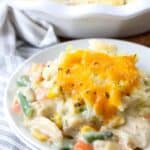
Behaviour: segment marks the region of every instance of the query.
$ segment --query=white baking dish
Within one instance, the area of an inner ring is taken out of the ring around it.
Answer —
[[[86,37],[121,37],[128,36],[145,32],[150,31],[150,0],[135,0],[135,2],[125,5],[120,6],[98,5],[94,4],[86,5],[78,5],[70,6],[63,4],[58,3],[47,0],[14,0],[10,3],[13,7],[17,7],[24,10],[36,10],[44,13],[44,19],[45,19],[53,24],[55,28],[56,34],[61,36],[79,38]]]

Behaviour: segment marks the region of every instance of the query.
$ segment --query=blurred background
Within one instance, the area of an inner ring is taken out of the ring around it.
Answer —
[[[6,0],[1,0],[0,10],[0,40],[2,44],[0,46],[1,49],[10,49],[8,50],[2,50],[1,53],[3,54],[7,53],[13,55],[17,48],[24,44],[29,47],[42,48],[58,42],[62,42],[74,39],[87,38],[114,38],[126,40],[136,42],[148,46],[150,45],[150,0]]]

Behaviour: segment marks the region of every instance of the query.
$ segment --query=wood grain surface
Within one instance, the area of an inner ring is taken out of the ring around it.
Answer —
[[[124,40],[130,41],[144,45],[150,47],[150,32],[140,35],[135,36],[127,38],[124,38]]]

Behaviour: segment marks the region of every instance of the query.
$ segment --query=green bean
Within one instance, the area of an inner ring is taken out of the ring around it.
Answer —
[[[17,85],[20,86],[27,86],[31,83],[30,82],[29,76],[25,75],[23,75],[19,77],[17,81]]]
[[[21,107],[24,113],[27,117],[32,117],[33,111],[34,111],[32,107],[29,105],[28,101],[24,95],[20,92],[19,91],[18,95],[20,102]]]
[[[106,140],[112,137],[113,135],[113,133],[109,131],[104,131],[102,132],[93,132],[85,133],[83,136],[84,139],[89,143],[91,143],[96,140]]]

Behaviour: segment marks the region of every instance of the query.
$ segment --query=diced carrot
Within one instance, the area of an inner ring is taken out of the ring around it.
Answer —
[[[37,88],[35,91],[36,99],[38,100],[42,100],[47,98],[47,89],[45,88]]]
[[[144,116],[146,120],[147,119],[149,122],[150,120],[150,113],[149,113]]]
[[[42,81],[43,79],[42,75],[40,74],[36,76],[36,81]]]
[[[45,66],[45,64],[39,64],[33,63],[31,67],[27,70],[27,74],[31,76],[34,76],[34,74],[39,73],[42,71]]]
[[[74,150],[93,150],[92,145],[90,144],[85,143],[82,141],[78,141],[74,146]]]
[[[18,113],[20,112],[20,107],[19,103],[16,102],[12,104],[11,109],[13,112]]]

